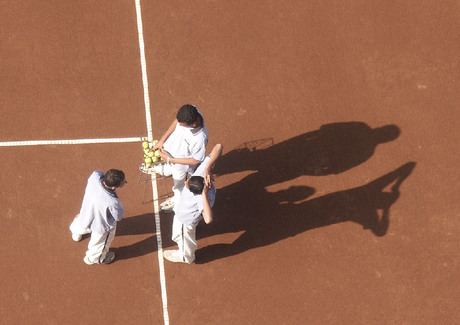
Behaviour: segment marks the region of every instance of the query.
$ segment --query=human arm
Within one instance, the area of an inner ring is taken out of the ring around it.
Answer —
[[[200,164],[200,161],[198,161],[193,158],[175,158],[170,155],[166,150],[160,150],[159,153],[161,157],[164,161],[169,161],[169,163],[180,164],[185,165],[189,165],[194,166]]]
[[[167,130],[158,141],[150,150],[150,151],[154,151],[155,150],[163,147],[164,143],[173,132],[174,131],[176,127],[178,122],[177,119],[174,119],[174,120],[171,124]]]
[[[203,178],[204,176],[205,187],[207,186],[211,186],[211,171],[216,161],[222,154],[223,148],[222,144],[216,144],[213,148],[210,155],[210,159],[205,169],[204,168]]]
[[[205,185],[203,189],[202,195],[203,201],[203,210],[202,212],[203,218],[206,224],[208,224],[212,222],[213,218],[213,212],[207,194],[211,186],[207,186]]]
[[[123,217],[125,212],[123,207],[121,203],[119,203],[112,206],[107,207],[108,216],[109,215],[116,221],[121,221]]]

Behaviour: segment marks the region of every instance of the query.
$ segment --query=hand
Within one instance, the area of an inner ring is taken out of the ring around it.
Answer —
[[[170,154],[162,148],[160,150],[159,148],[159,153],[163,161],[167,161],[168,158],[172,158]]]
[[[205,183],[203,188],[202,195],[206,196],[208,192],[211,187],[211,183],[208,185]]]
[[[211,171],[206,168],[204,171],[203,176],[204,178],[205,188],[206,186],[211,187],[212,183],[212,177],[210,172]]]
[[[158,149],[162,148],[163,144],[164,143],[160,143],[159,140],[150,150],[150,151],[154,151]]]

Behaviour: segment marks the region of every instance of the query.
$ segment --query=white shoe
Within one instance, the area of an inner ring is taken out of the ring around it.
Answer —
[[[187,263],[182,255],[179,251],[180,250],[165,250],[164,253],[164,258],[172,262],[181,263]]]
[[[167,199],[167,200],[160,204],[160,207],[161,211],[166,212],[172,212],[172,211],[174,207],[174,202],[173,198],[172,198]]]
[[[73,241],[77,242],[81,241],[82,237],[82,235],[76,234],[72,234],[72,237]]]
[[[113,262],[115,258],[115,253],[112,251],[108,251],[103,261],[99,263],[100,262],[94,262],[90,261],[88,257],[86,256],[84,257],[84,261],[87,265],[100,264],[109,264]]]
[[[168,177],[172,175],[171,168],[170,166],[163,163],[161,164],[153,165],[155,166],[151,167],[155,172],[156,173],[162,175],[166,177]]]

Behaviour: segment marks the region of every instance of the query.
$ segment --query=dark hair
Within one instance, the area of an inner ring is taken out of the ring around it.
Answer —
[[[196,107],[192,105],[186,104],[188,105],[183,105],[178,111],[176,117],[179,123],[187,123],[185,124],[190,125],[197,121],[197,120],[200,116],[200,115]]]
[[[189,181],[189,189],[192,193],[196,194],[200,194],[203,192],[204,186],[204,178],[200,176],[192,176]]]
[[[104,182],[107,187],[119,187],[121,184],[125,179],[125,175],[123,171],[114,169],[111,169],[104,175],[103,180]]]

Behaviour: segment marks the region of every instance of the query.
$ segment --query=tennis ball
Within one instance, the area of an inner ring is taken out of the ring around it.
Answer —
[[[156,157],[160,157],[160,153],[159,150],[155,150],[154,155]]]
[[[150,168],[151,164],[150,163],[146,163],[148,164],[145,164],[145,168]]]
[[[148,164],[152,163],[152,158],[148,157],[144,159],[144,161],[147,165]]]
[[[154,156],[154,152],[150,151],[147,153],[148,158],[149,157],[153,157]]]
[[[149,147],[149,143],[146,141],[145,140],[142,144],[142,145],[144,149],[148,149]]]
[[[152,162],[158,162],[159,160],[159,158],[158,157],[154,157],[150,159],[152,159]]]
[[[158,142],[158,140],[153,140],[152,145],[153,146],[155,146]]]

